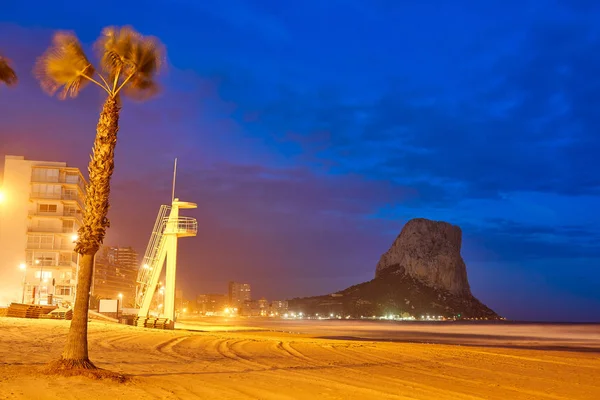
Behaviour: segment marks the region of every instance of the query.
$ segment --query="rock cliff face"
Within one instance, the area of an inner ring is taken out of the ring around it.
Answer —
[[[501,318],[471,294],[465,264],[460,253],[461,249],[462,233],[459,227],[443,222],[438,222],[425,219],[413,219],[407,223],[388,251],[384,254],[377,265],[374,279],[328,295],[293,299],[289,300],[290,311],[304,312],[308,315],[314,314],[327,315],[331,313],[359,318],[363,316],[398,314],[415,316],[432,315],[455,319],[470,318],[496,319]]]
[[[428,286],[438,289],[443,289],[455,295],[470,295],[471,293],[467,277],[466,266],[461,256],[462,233],[460,228],[445,222],[440,222],[419,218],[410,220],[404,227],[388,251],[382,255],[376,267],[375,278],[381,276],[383,272],[388,273],[404,273]]]

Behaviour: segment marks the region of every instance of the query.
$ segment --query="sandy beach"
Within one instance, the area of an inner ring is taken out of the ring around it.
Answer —
[[[123,384],[111,381],[95,381],[83,377],[67,378],[41,375],[38,369],[61,353],[69,321],[34,320],[0,317],[0,399],[261,399],[434,399],[438,400],[483,399],[600,399],[600,357],[596,351],[551,350],[409,343],[374,340],[344,340],[314,337],[315,333],[287,333],[269,329],[220,327],[205,332],[185,330],[167,331],[144,329],[110,323],[90,322],[90,358],[100,367],[132,376],[131,382]]]

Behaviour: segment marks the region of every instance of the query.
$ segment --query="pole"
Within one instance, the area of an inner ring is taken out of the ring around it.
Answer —
[[[38,293],[38,305],[41,305],[41,292],[43,272],[43,262],[38,260],[36,260],[40,265],[40,279]]]
[[[177,162],[177,158],[175,158],[174,169],[173,175],[172,192],[172,202],[174,201],[175,197],[175,186],[176,180]]]
[[[26,277],[26,273],[27,269],[25,267],[24,271],[23,280],[22,297],[22,300],[21,304],[25,304],[24,299],[25,299],[25,295]]]

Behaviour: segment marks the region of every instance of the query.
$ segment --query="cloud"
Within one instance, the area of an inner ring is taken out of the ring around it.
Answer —
[[[489,254],[485,257],[502,261],[515,262],[525,262],[533,260],[563,260],[562,263],[576,259],[600,259],[600,250],[597,245],[600,238],[600,233],[596,226],[584,224],[573,225],[565,224],[551,226],[543,225],[525,224],[503,219],[488,219],[479,222],[477,226],[469,225],[462,226],[468,233],[469,239],[481,246],[491,250],[494,255]]]
[[[598,163],[596,155],[600,150],[600,139],[594,134],[600,127],[600,98],[596,95],[600,90],[600,57],[596,50],[600,43],[590,27],[571,24],[544,23],[528,30],[518,53],[501,57],[489,66],[473,74],[480,79],[456,94],[459,101],[450,103],[436,91],[429,89],[400,88],[394,84],[375,101],[348,101],[348,94],[340,90],[317,88],[300,92],[291,87],[281,90],[277,98],[261,104],[255,100],[256,117],[252,129],[261,134],[268,133],[280,139],[290,150],[289,154],[342,171],[372,176],[391,177],[403,184],[415,182],[436,183],[442,190],[457,191],[456,196],[497,197],[504,192],[528,190],[573,195],[600,194],[600,179],[594,171]]]

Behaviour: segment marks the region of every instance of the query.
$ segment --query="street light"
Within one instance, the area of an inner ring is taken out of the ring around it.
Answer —
[[[2,204],[5,200],[5,196],[4,192],[0,190],[0,204]]]
[[[25,291],[26,279],[26,268],[27,268],[25,263],[21,263],[19,266],[19,267],[23,272],[23,281],[22,298],[22,302],[20,303],[24,304]]]

